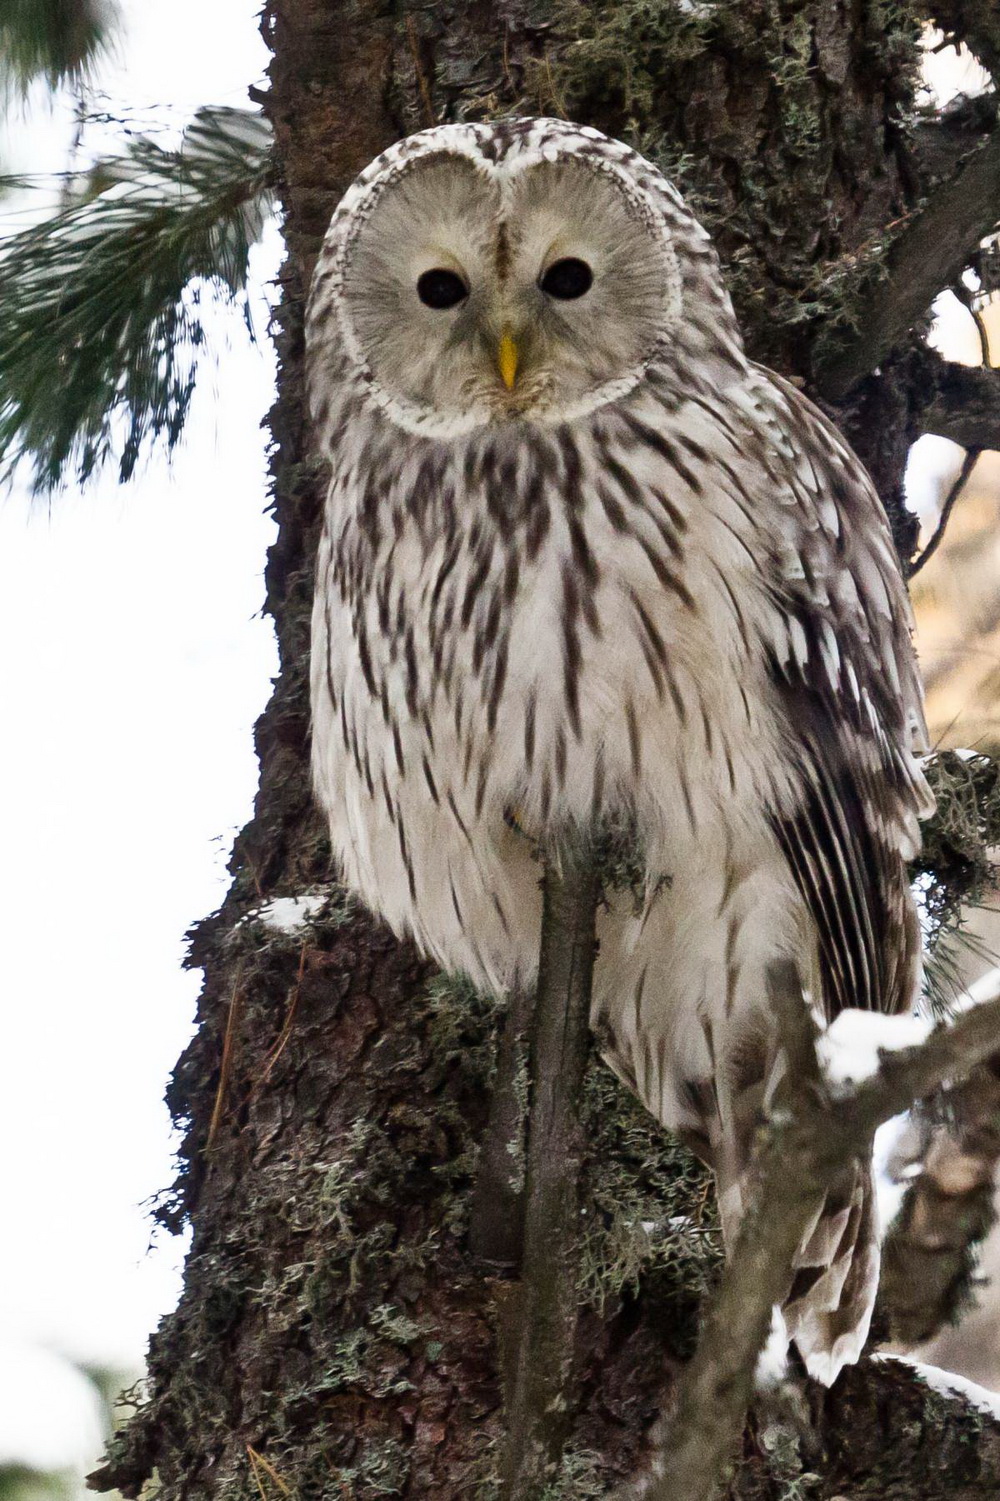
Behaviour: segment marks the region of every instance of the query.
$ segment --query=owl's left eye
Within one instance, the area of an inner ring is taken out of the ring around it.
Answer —
[[[568,257],[555,262],[546,269],[539,282],[541,290],[560,300],[569,300],[579,298],[589,290],[593,281],[593,274],[590,266],[583,260],[573,257]]]
[[[416,285],[419,298],[427,306],[436,309],[447,309],[455,306],[468,295],[468,290],[464,282],[456,273],[444,268],[434,268],[425,272],[419,277]]]

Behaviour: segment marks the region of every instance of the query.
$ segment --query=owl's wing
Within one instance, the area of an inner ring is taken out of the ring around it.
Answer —
[[[769,500],[777,505],[772,592],[783,627],[770,666],[772,681],[787,719],[789,745],[795,766],[796,797],[776,804],[771,819],[819,933],[824,1006],[829,1017],[850,1006],[893,1013],[912,1004],[920,970],[920,936],[904,863],[920,846],[918,819],[931,813],[934,804],[916,757],[927,748],[921,686],[911,640],[912,616],[887,520],[871,480],[832,424],[792,386],[767,371],[757,369],[744,393],[776,483]]]

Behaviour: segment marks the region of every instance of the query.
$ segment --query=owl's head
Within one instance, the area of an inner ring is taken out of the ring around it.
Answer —
[[[662,176],[636,153],[590,129],[545,119],[437,127],[399,142],[361,174],[335,213],[313,284],[308,330],[314,360],[334,348],[340,367],[399,427],[428,436],[449,437],[507,420],[565,421],[594,410],[635,388],[652,364],[700,342],[739,347],[739,337],[707,237]]]

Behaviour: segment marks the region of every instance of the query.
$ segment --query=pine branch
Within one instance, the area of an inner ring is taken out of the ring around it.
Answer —
[[[123,156],[99,162],[85,179],[72,180],[67,204],[58,214],[0,242],[0,459],[8,470],[23,457],[33,466],[35,489],[51,489],[74,469],[82,482],[114,450],[122,481],[130,478],[143,447],[160,438],[173,447],[185,423],[204,334],[201,300],[204,295],[235,299],[245,288],[250,247],[260,235],[271,200],[270,132],[263,120],[247,110],[215,109],[200,111],[178,151],[169,151],[142,137]]]
[[[893,242],[854,317],[853,333],[819,364],[815,377],[816,389],[829,400],[840,399],[860,379],[872,372],[928,311],[935,297],[962,273],[982,240],[995,228],[1000,217],[1000,131],[996,132],[949,178],[937,185]]]
[[[931,1035],[920,1047],[882,1054],[878,1073],[849,1092],[832,1099],[811,1069],[803,1081],[796,1066],[788,1069],[793,1094],[772,1120],[758,1160],[756,1186],[721,1285],[711,1304],[696,1354],[681,1376],[673,1424],[655,1466],[657,1478],[645,1493],[646,1501],[712,1501],[723,1470],[736,1448],[751,1391],[755,1366],[769,1327],[773,1305],[781,1302],[790,1280],[792,1259],[826,1191],[852,1159],[869,1152],[876,1127],[938,1089],[945,1080],[962,1078],[1000,1049],[1000,987],[997,994]],[[810,1022],[797,981],[784,967],[774,966],[769,987],[789,1053],[800,1058],[809,1041]]]
[[[589,846],[567,844],[546,858],[540,962],[535,1010],[530,1029],[531,1088],[528,1119],[524,1243],[517,1331],[506,1404],[508,1434],[503,1469],[504,1501],[535,1501],[557,1467],[574,1406],[574,1339],[577,1321],[580,1241],[578,1186],[583,1147],[579,1112],[588,1047],[592,972],[596,948],[595,927],[599,886],[595,858]]]
[[[118,20],[117,7],[108,0],[28,0],[0,0],[0,86],[23,93],[34,80],[43,79],[52,88],[83,80],[107,46]]]

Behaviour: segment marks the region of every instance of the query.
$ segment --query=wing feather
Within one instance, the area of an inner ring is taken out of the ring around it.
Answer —
[[[783,494],[794,502],[788,522],[788,552],[771,585],[774,604],[787,623],[788,650],[774,653],[769,667],[796,764],[799,795],[792,805],[777,799],[771,815],[775,830],[819,932],[825,1006],[829,1017],[848,1006],[895,1012],[911,1004],[919,977],[919,936],[905,863],[920,841],[916,822],[934,807],[917,758],[927,748],[921,688],[911,637],[910,609],[885,513],[867,474],[832,424],[794,388],[769,372],[758,370],[749,391],[756,424],[769,448]]]

